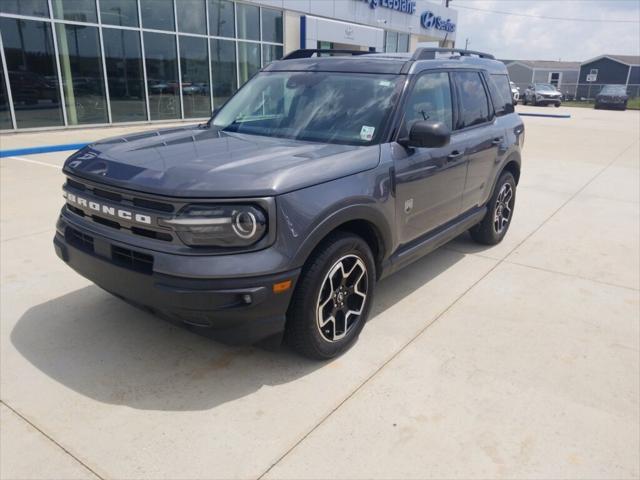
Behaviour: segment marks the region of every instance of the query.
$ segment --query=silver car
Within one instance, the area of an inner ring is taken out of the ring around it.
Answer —
[[[556,107],[560,107],[563,99],[562,93],[557,90],[554,85],[547,83],[536,83],[529,85],[525,92],[523,99],[523,104],[527,105],[529,102],[533,105],[542,105],[544,106],[552,104]]]

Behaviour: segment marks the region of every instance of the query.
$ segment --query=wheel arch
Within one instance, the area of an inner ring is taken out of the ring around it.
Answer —
[[[372,206],[364,205],[358,205],[345,208],[335,213],[318,225],[308,237],[296,253],[294,262],[304,265],[317,247],[330,235],[338,231],[352,233],[359,236],[368,244],[372,251],[376,265],[376,277],[380,276],[383,261],[388,255],[391,249],[392,241],[392,235],[391,228],[383,213]]]
[[[497,176],[496,183],[502,173],[506,171],[510,172],[513,175],[517,185],[519,182],[520,177],[521,163],[520,157],[517,153],[513,153],[507,160],[505,164]]]

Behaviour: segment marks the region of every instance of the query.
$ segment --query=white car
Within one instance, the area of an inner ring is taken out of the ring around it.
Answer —
[[[510,81],[510,86],[513,100],[513,104],[516,105],[518,104],[520,94],[520,90],[519,88],[514,82]]]

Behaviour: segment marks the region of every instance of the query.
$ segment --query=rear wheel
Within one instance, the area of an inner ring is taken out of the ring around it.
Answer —
[[[323,360],[335,357],[343,353],[355,343],[366,321],[371,307],[375,284],[375,265],[372,252],[367,243],[355,234],[339,232],[331,235],[313,253],[304,268],[289,309],[285,337],[288,343],[299,353],[312,359]]]
[[[487,205],[488,210],[482,221],[477,225],[470,229],[471,236],[476,242],[487,245],[494,245],[502,241],[507,232],[512,220],[515,205],[516,189],[516,183],[513,175],[509,172],[503,172],[498,181],[491,198]]]
[[[556,108],[560,107],[561,106],[561,102],[557,102],[554,104]]]

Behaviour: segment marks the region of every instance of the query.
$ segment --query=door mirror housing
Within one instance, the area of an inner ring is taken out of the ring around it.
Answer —
[[[425,121],[416,121],[411,127],[408,138],[402,139],[398,142],[407,147],[426,148],[437,148],[445,146],[449,143],[451,135],[450,129],[443,122]]]
[[[513,113],[515,112],[515,108],[513,104],[514,103],[506,103],[504,107],[504,113],[507,114]]]

